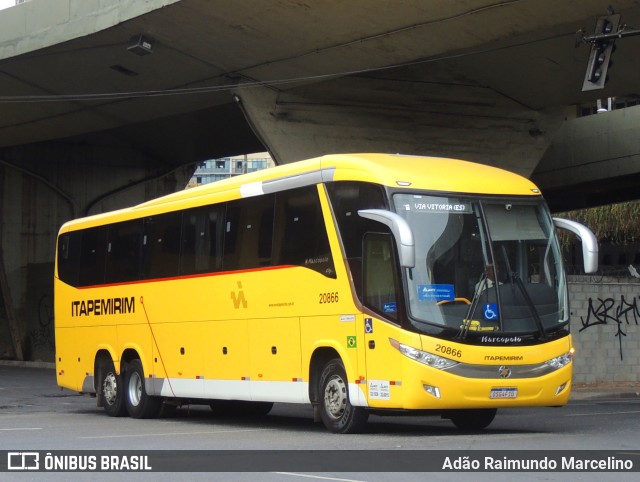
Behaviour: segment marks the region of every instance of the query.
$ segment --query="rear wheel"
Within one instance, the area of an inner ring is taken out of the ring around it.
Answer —
[[[144,374],[140,360],[135,359],[130,362],[125,379],[126,410],[132,418],[152,418],[158,415],[162,401],[160,397],[149,396],[146,392],[144,380]]]
[[[348,381],[343,363],[340,359],[333,359],[325,365],[319,380],[319,398],[321,419],[326,427],[333,433],[356,433],[362,430],[368,418],[368,413],[364,408],[351,405],[349,397]]]
[[[118,417],[126,415],[127,411],[124,399],[124,389],[123,385],[122,374],[116,374],[113,362],[110,360],[101,366],[100,371],[100,387],[103,405],[108,415],[114,417]]]
[[[494,419],[498,409],[462,409],[460,410],[454,410],[448,413],[446,417],[451,419],[455,426],[464,430],[481,430],[489,426]]]

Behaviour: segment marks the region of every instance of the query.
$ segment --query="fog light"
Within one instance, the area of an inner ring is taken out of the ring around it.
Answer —
[[[555,394],[557,396],[564,390],[567,385],[568,382],[566,382],[558,386],[558,387]]]
[[[423,384],[423,387],[427,393],[428,393],[436,398],[440,399],[440,391],[438,387],[433,386],[425,384]]]

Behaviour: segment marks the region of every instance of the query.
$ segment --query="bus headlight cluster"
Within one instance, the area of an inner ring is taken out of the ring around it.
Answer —
[[[389,340],[392,346],[400,351],[404,355],[414,360],[434,368],[445,370],[459,364],[458,362],[427,352],[405,345],[391,338]]]
[[[547,361],[547,365],[548,365],[557,370],[569,364],[572,360],[573,356],[573,352],[571,351],[564,354],[554,358]]]

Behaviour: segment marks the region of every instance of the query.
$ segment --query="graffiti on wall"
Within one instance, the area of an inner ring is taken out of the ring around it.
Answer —
[[[38,326],[29,331],[29,338],[33,347],[45,350],[50,353],[54,353],[55,349],[54,336],[54,319],[53,298],[51,294],[45,294],[40,297],[38,305]]]
[[[595,301],[591,298],[588,299],[588,308],[586,317],[581,317],[582,326],[579,331],[581,332],[591,327],[598,325],[607,325],[611,324],[615,326],[616,331],[615,335],[618,339],[620,352],[620,359],[623,360],[622,338],[627,336],[625,324],[627,326],[634,324],[637,325],[640,318],[640,310],[638,307],[638,299],[634,296],[631,301],[626,300],[623,294],[619,300],[621,301],[617,302],[612,298],[603,299],[599,298]]]

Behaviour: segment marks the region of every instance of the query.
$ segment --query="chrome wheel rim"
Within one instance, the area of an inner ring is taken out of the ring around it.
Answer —
[[[142,381],[138,373],[134,371],[131,375],[129,379],[128,390],[128,400],[132,406],[139,406],[142,396]]]
[[[115,403],[117,396],[117,383],[116,376],[113,372],[109,372],[106,376],[103,383],[103,393],[105,401],[108,405],[112,405]]]
[[[337,375],[333,375],[326,385],[324,394],[325,408],[326,411],[329,416],[336,420],[341,418],[346,408],[348,398],[347,395],[347,388],[343,379]]]

